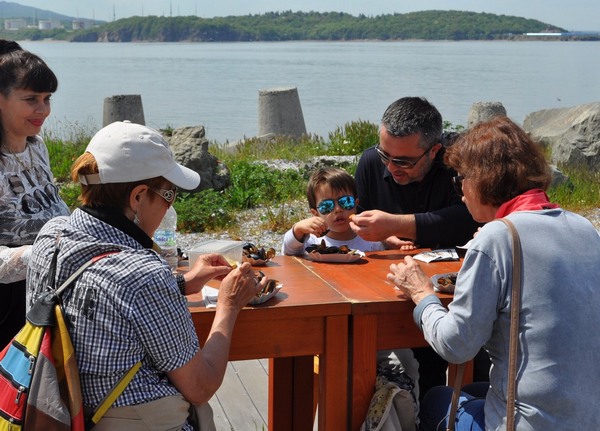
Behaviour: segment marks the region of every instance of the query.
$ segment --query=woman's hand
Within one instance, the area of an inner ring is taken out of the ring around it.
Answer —
[[[184,365],[167,373],[171,382],[187,400],[194,404],[199,405],[207,402],[214,394],[221,385],[228,361],[232,334],[239,311],[262,289],[266,286],[269,278],[265,277],[258,283],[256,275],[250,264],[245,262],[238,267],[232,270],[221,255],[206,255],[212,258],[203,257],[203,263],[194,264],[194,269],[198,266],[210,270],[211,266],[213,275],[228,272],[220,283],[216,311],[210,331],[202,349],[198,350],[194,357]]]
[[[266,286],[269,279],[265,276],[259,281],[254,271],[249,263],[243,262],[241,266],[233,270],[224,278],[220,284],[217,304],[226,307],[231,307],[238,311],[249,303],[251,299]]]
[[[222,255],[215,253],[203,254],[199,256],[192,267],[183,275],[186,282],[186,293],[188,294],[200,291],[207,282],[213,279],[219,279],[231,272],[232,267]]]
[[[391,282],[396,286],[417,305],[425,297],[435,293],[432,282],[422,270],[416,261],[410,256],[406,256],[403,262],[390,265],[390,273],[387,274],[387,280]]]

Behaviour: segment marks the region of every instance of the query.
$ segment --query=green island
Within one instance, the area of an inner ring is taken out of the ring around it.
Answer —
[[[248,42],[263,41],[267,42],[300,40],[329,41],[372,40],[392,41],[407,40],[570,40],[600,40],[600,33],[570,32],[563,28],[536,20],[513,16],[461,11],[430,10],[402,14],[398,13],[372,16],[360,15],[356,16],[340,12],[273,12],[253,15],[204,18],[193,16],[136,16],[109,22],[95,22],[73,31],[74,23],[62,17],[60,28],[42,30],[34,26],[13,30],[0,30],[0,37],[22,40],[43,40],[48,39],[78,42]],[[3,21],[8,18],[5,14]]]

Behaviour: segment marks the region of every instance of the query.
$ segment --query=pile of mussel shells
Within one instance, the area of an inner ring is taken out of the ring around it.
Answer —
[[[345,245],[338,246],[327,246],[323,239],[320,244],[312,244],[305,248],[306,252],[309,253],[332,254],[346,254],[354,252]]]
[[[267,295],[273,292],[279,283],[278,281],[273,279],[269,279],[269,280],[265,286],[261,291],[256,294],[256,297],[260,297],[264,295]],[[262,271],[257,271],[255,274],[256,282],[259,283],[265,275]]]
[[[267,250],[263,247],[260,248],[251,243],[246,243],[243,247],[243,261],[248,262],[253,265],[263,265],[275,256],[276,252],[274,248],[270,248]]]

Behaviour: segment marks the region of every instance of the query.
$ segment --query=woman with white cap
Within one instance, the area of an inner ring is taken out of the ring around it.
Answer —
[[[97,406],[117,381],[138,361],[142,362],[141,368],[95,429],[195,429],[187,414],[195,412],[194,406],[205,406],[222,382],[227,364],[232,332],[238,313],[268,280],[257,282],[251,266],[245,262],[234,270],[219,254],[204,255],[185,275],[185,281],[175,279],[166,263],[153,248],[152,236],[176,196],[177,187],[188,190],[195,189],[201,181],[197,173],[176,163],[166,141],[155,130],[128,122],[115,122],[100,130],[91,140],[84,154],[77,159],[72,168],[72,178],[81,183],[81,207],[70,216],[53,219],[44,226],[34,244],[27,277],[28,306],[32,305],[49,281],[47,277],[53,254],[57,248],[56,287],[85,262],[102,253],[117,252],[97,262],[84,271],[72,289],[63,296],[63,306],[69,322],[80,373],[85,407],[91,409]],[[201,350],[184,295],[197,292],[209,279],[222,278],[214,322],[206,342]]]

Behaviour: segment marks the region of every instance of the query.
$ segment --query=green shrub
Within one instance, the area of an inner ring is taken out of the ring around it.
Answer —
[[[70,182],[70,169],[72,164],[85,150],[93,133],[92,126],[84,126],[77,123],[58,123],[63,137],[58,136],[52,129],[43,132],[43,138],[48,149],[50,161],[51,169],[56,180],[60,182]]]
[[[353,122],[347,123],[342,127],[337,127],[334,132],[329,133],[329,141],[327,155],[359,155],[366,149],[378,143],[379,139],[379,125],[369,122],[360,120]]]
[[[295,210],[286,202],[282,202],[276,206],[267,206],[267,213],[266,220],[263,221],[262,226],[264,229],[283,234],[293,226],[293,224],[309,216],[308,209],[306,211],[299,211]]]
[[[585,166],[575,167],[561,166],[561,171],[568,176],[569,180],[559,185],[548,190],[548,194],[551,201],[560,204],[561,207],[575,212],[599,206],[600,200],[600,172],[592,171]]]
[[[304,195],[306,185],[305,180],[300,173],[293,170],[278,171],[270,169],[262,164],[243,161],[236,161],[229,166],[231,174],[231,185],[226,191],[227,199],[231,208],[242,209],[253,208],[261,204],[272,205],[283,201],[297,198]]]
[[[69,183],[64,183],[60,186],[59,191],[60,196],[67,205],[71,211],[80,206],[80,202],[78,200],[80,193],[80,185],[72,182],[67,182]]]
[[[278,158],[276,159],[295,160],[306,160],[311,157],[324,154],[326,153],[326,146],[322,138],[315,135],[308,135],[298,138],[276,136],[267,138],[261,137],[250,138],[236,144],[214,145],[210,148],[210,152],[227,164],[237,161],[252,161]]]
[[[236,145],[221,146],[216,144],[211,145],[210,152],[218,158],[229,168],[231,176],[231,186],[222,192],[206,190],[196,194],[181,193],[174,204],[178,214],[178,229],[183,232],[222,231],[227,229],[230,233],[236,229],[236,221],[239,211],[261,206],[266,208],[266,214],[261,221],[264,229],[283,232],[299,219],[304,218],[307,214],[297,214],[292,211],[289,202],[300,199],[305,200],[305,191],[309,172],[300,172],[291,169],[283,171],[274,170],[256,161],[280,159],[295,161],[306,161],[312,157],[324,155],[358,155],[367,148],[378,142],[378,125],[364,121],[349,122],[329,134],[329,143],[317,136],[305,136],[301,138],[289,138],[281,137],[248,139]],[[68,139],[61,139],[47,132],[43,135],[49,150],[52,171],[60,186],[60,195],[72,210],[78,206],[79,185],[70,183],[69,173],[72,162],[83,152],[92,135],[91,128],[75,124],[65,126]],[[591,171],[585,167],[575,168],[562,167],[563,172],[570,177],[570,182],[549,190],[550,199],[568,210],[579,211],[600,206],[600,173]],[[444,130],[461,131],[464,127],[444,121]],[[357,165],[351,165],[345,169],[353,175]],[[172,127],[167,126],[165,133],[172,132]]]
[[[175,209],[178,215],[178,230],[182,232],[199,232],[222,229],[231,224],[234,219],[234,214],[229,207],[223,193],[211,189],[207,189],[196,194],[184,193],[179,194],[174,204]]]

